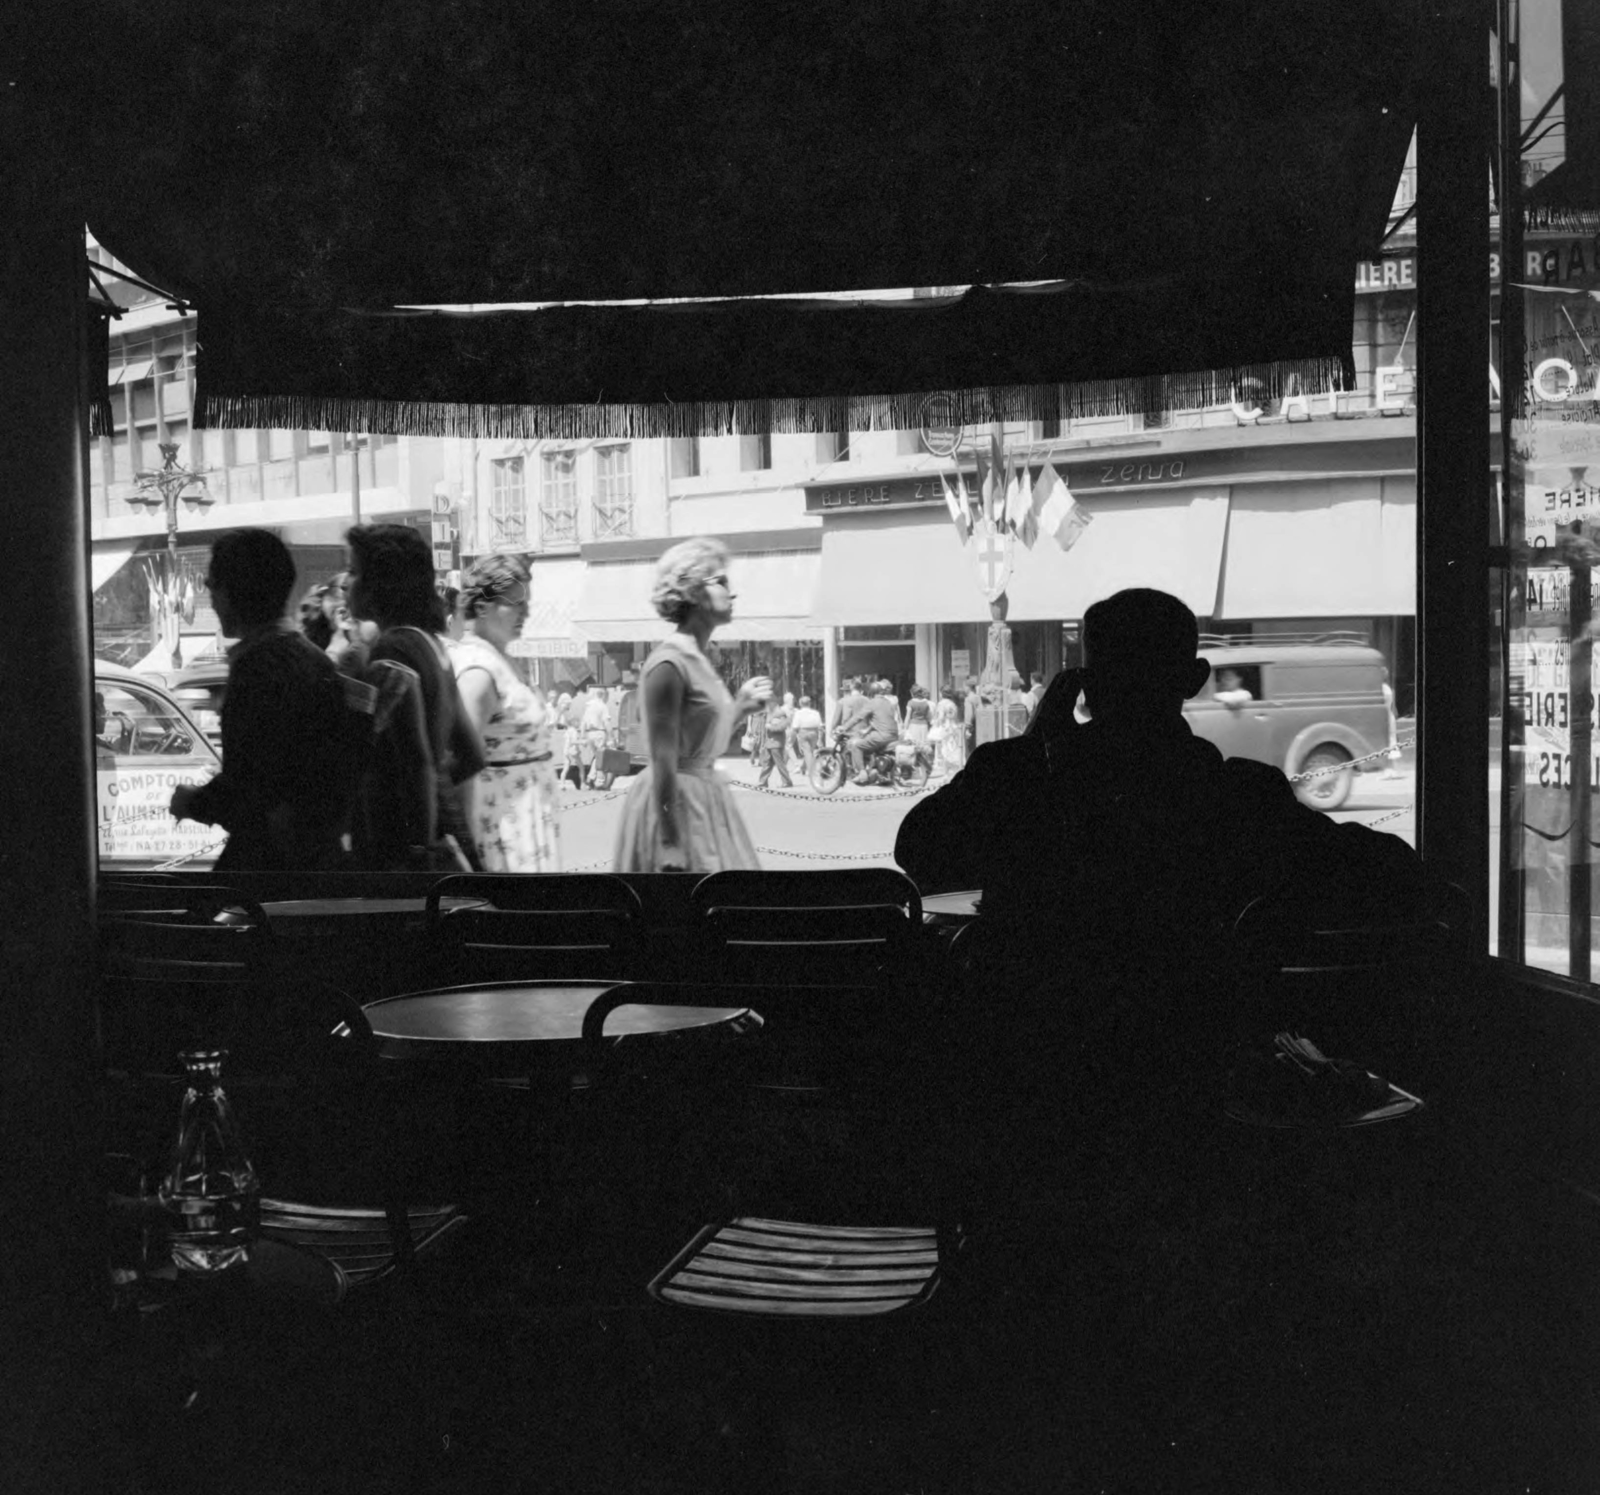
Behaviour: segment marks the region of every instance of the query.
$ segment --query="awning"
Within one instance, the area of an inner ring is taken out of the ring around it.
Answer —
[[[1421,17],[1416,0],[1361,0],[1305,5],[1245,0],[1222,11],[1012,0],[973,26],[969,7],[894,0],[863,15],[855,0],[787,6],[593,0],[583,6],[439,6],[435,0],[322,0],[310,25],[297,8],[218,0],[204,6],[96,6],[62,61],[44,53],[42,85],[64,120],[87,132],[82,200],[97,239],[141,277],[193,301],[201,324],[197,424],[467,435],[516,430],[531,406],[573,434],[652,435],[728,429],[729,400],[786,402],[776,420],[813,419],[832,398],[1005,388],[1043,402],[1063,382],[1118,408],[1172,398],[1163,376],[1277,363],[1349,367],[1356,263],[1377,253],[1411,133]],[[1076,288],[1039,308],[985,296],[932,329],[927,321],[775,309],[752,323],[690,308],[660,314],[623,303],[1039,282]],[[369,315],[411,306],[561,305],[511,331],[467,318],[422,332]]]
[[[507,652],[513,656],[529,658],[587,659],[590,640],[574,623],[584,571],[583,562],[574,558],[560,558],[554,560],[536,561],[531,568],[528,614],[519,637],[511,641]]]
[[[132,383],[147,378],[154,364],[154,359],[146,359],[124,364],[109,370],[109,383],[114,386],[124,383]]]
[[[1128,498],[1099,498],[1082,502],[1094,519],[1072,550],[1064,552],[1049,538],[1041,538],[1031,551],[1016,542],[1008,593],[1010,622],[1079,619],[1091,603],[1126,587],[1154,587],[1177,595],[1201,617],[1214,613],[1229,502],[1226,488],[1207,488]],[[890,510],[825,521],[819,585],[813,611],[814,621],[843,625],[988,622],[990,610],[980,591],[975,549],[971,538],[964,545],[943,509],[920,512]]]
[[[732,641],[820,641],[824,630],[808,617],[818,574],[819,552],[809,550],[739,553],[730,559],[729,578],[735,596],[733,620],[715,630],[717,639]],[[656,565],[655,559],[589,564],[576,621],[585,634],[597,640],[657,642],[673,630],[649,605]]]
[[[91,595],[107,583],[133,555],[138,547],[134,544],[95,547],[91,554]]]
[[[1233,619],[1413,615],[1416,610],[1416,487],[1411,477],[1371,477],[1237,486],[1234,491],[1217,616]]]

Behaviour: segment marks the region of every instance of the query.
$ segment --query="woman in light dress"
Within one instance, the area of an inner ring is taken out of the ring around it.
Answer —
[[[720,541],[698,537],[673,546],[658,562],[652,603],[676,630],[650,654],[640,675],[649,766],[636,777],[628,793],[616,841],[614,864],[616,871],[681,871],[699,873],[731,869],[759,869],[760,862],[726,780],[715,770],[716,759],[729,753],[747,719],[771,697],[773,687],[767,677],[752,677],[731,698],[705,653],[712,630],[731,620],[734,595],[729,587],[727,551]]]
[[[459,691],[468,714],[483,738],[487,762],[471,783],[470,803],[463,807],[485,872],[547,872],[559,870],[557,827],[558,785],[552,739],[554,716],[542,693],[524,683],[506,657],[511,640],[519,636],[528,611],[530,570],[517,556],[493,555],[481,559],[469,572],[460,599],[466,630],[450,653]]]
[[[965,761],[966,731],[961,707],[956,703],[954,685],[949,685],[936,706],[935,726],[940,729],[938,743],[937,766],[952,776],[960,771]]]

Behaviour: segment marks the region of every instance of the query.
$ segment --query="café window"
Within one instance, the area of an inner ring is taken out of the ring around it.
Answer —
[[[577,518],[576,451],[570,448],[544,452],[541,459],[540,538],[544,547],[577,544]]]
[[[634,501],[631,445],[622,444],[595,448],[596,484],[594,502],[594,535],[596,539],[625,538],[634,534]]]
[[[527,542],[527,509],[524,460],[520,455],[490,460],[490,493],[489,497],[490,543],[493,549],[523,549]]]

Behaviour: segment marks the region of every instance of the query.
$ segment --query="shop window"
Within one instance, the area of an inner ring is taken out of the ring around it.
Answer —
[[[575,545],[578,539],[577,524],[576,451],[569,449],[544,452],[541,457],[540,538],[543,546]]]
[[[631,537],[634,532],[634,501],[631,445],[622,445],[596,447],[596,483],[594,503],[594,537],[598,539]]]
[[[489,537],[491,549],[521,549],[527,546],[527,507],[524,460],[520,455],[490,460]]]
[[[740,470],[745,472],[770,470],[772,466],[772,441],[770,432],[763,432],[755,434],[740,436]]]
[[[683,437],[669,440],[670,476],[674,478],[692,478],[701,476],[701,442],[699,436]]]

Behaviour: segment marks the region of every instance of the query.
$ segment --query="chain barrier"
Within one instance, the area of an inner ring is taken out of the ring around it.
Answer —
[[[760,784],[750,784],[729,780],[731,788],[745,792],[761,793],[787,800],[801,800],[827,804],[858,804],[899,797],[918,797],[933,790],[936,786],[931,776],[921,787],[883,790],[873,793],[845,794],[843,785],[835,794],[825,795],[810,791],[777,789]]]
[[[585,808],[597,804],[626,797],[628,790],[612,790],[604,792],[593,792],[584,798],[558,798],[555,809],[559,812],[565,809]]]
[[[1372,828],[1411,812],[1414,806],[1406,806],[1365,823],[1368,828]]]
[[[1391,754],[1416,744],[1416,737],[1411,737],[1402,742],[1397,742],[1393,748],[1386,748],[1334,766],[1305,773],[1289,776],[1289,782],[1293,784],[1305,782],[1332,775],[1367,762],[1390,758]]]
[[[176,869],[199,857],[218,855],[226,844],[226,837],[214,843],[158,865],[151,869],[154,872],[164,872]]]
[[[791,858],[822,861],[830,863],[854,861],[893,861],[892,852],[887,851],[843,854],[837,853],[795,851],[756,845],[755,850],[760,853]]]

